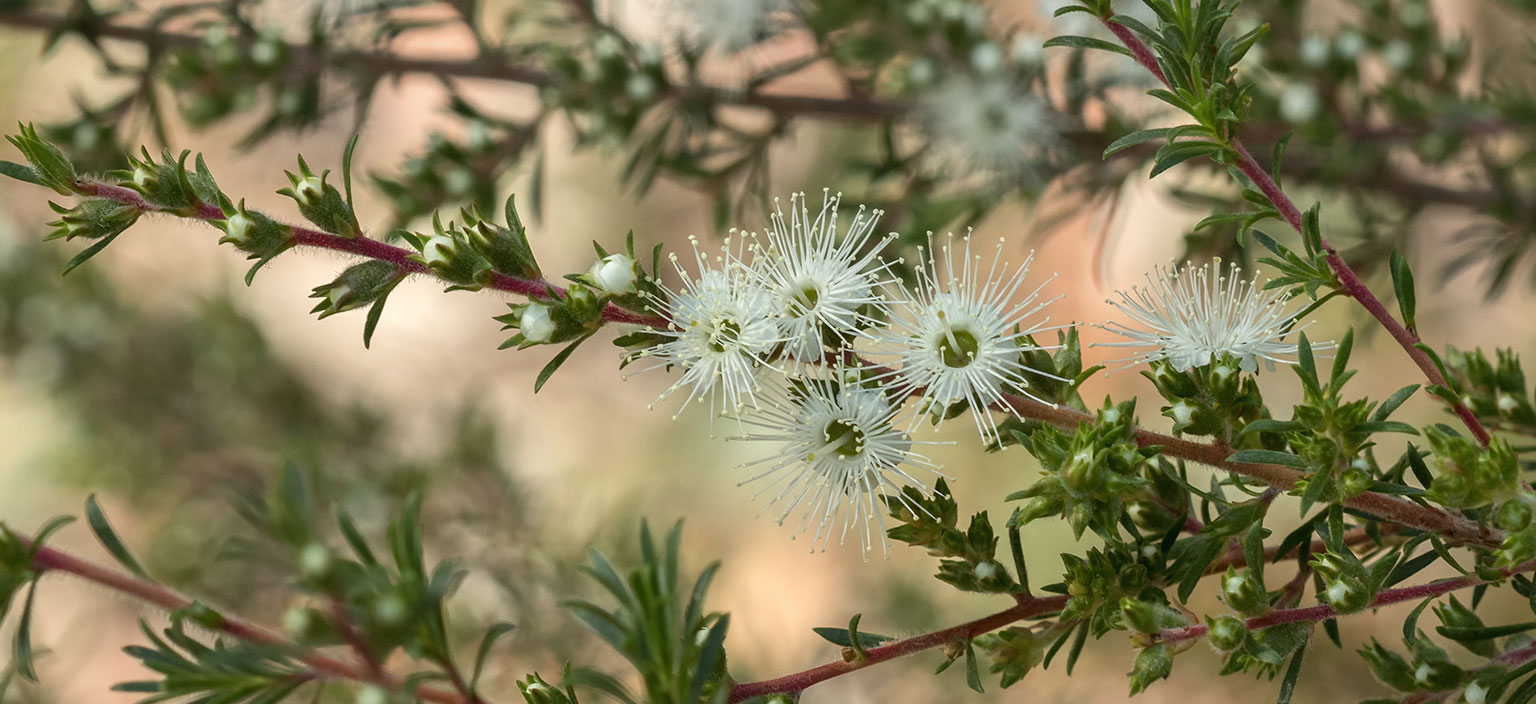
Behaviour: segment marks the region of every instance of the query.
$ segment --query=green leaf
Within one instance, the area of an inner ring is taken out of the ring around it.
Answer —
[[[1100,39],[1088,37],[1067,35],[1054,37],[1043,44],[1043,48],[1062,47],[1107,51],[1129,57],[1134,57],[1130,50],[1118,44]]]
[[[350,515],[339,504],[333,507],[333,513],[340,531],[343,537],[361,562],[365,565],[370,567],[379,564],[377,559]]]
[[[1415,331],[1416,297],[1413,275],[1406,259],[1398,249],[1394,249],[1391,258],[1391,270],[1394,288],[1405,327],[1410,331]]]
[[[37,174],[32,168],[28,166],[7,161],[0,160],[0,176],[4,176],[36,185],[43,185]]]
[[[1420,384],[1412,384],[1402,388],[1395,392],[1374,411],[1369,420],[1375,422],[1384,421],[1398,408],[1405,402],[1420,388]]]
[[[984,689],[980,677],[974,645],[972,639],[966,639],[966,651],[965,655],[966,659],[967,685],[973,690],[978,693],[984,693]]]
[[[1306,649],[1306,647],[1298,649],[1289,666],[1280,687],[1277,699],[1277,704],[1290,704],[1295,691]]]
[[[60,276],[67,275],[75,269],[103,250],[114,241],[122,233],[119,232],[100,239],[71,259],[65,266]]]
[[[729,625],[729,614],[720,616],[718,621],[711,626],[700,650],[697,667],[689,689],[689,694],[685,702],[691,704],[699,701],[704,686],[710,677],[714,675],[715,666],[724,656],[723,644]]]
[[[87,499],[85,509],[89,526],[95,536],[107,550],[123,567],[136,576],[147,579],[150,577],[140,564],[131,554],[113,528],[96,500],[96,496],[92,494]]]
[[[575,340],[547,363],[537,376],[534,387],[534,391],[536,394],[554,373],[571,355],[580,344],[590,338],[590,334]]]
[[[1457,641],[1472,641],[1494,639],[1522,633],[1536,629],[1536,622],[1527,622],[1500,626],[1467,627],[1438,626],[1435,631],[1443,637]]]
[[[15,672],[26,680],[34,683],[38,681],[34,661],[34,654],[32,650],[30,632],[34,602],[38,584],[34,581],[29,589],[22,613],[14,636],[12,658]]]
[[[1104,150],[1102,157],[1107,158],[1119,152],[1146,142],[1161,139],[1165,139],[1178,128],[1171,127],[1140,130],[1121,137],[1113,142]]]
[[[850,637],[850,630],[845,628],[829,627],[817,627],[812,629],[814,633],[831,643],[844,647],[853,647],[853,641]],[[871,648],[895,640],[893,637],[859,631],[857,634],[861,648]]]
[[[1306,461],[1299,456],[1291,453],[1271,450],[1250,449],[1238,451],[1225,459],[1229,462],[1255,464],[1273,464],[1303,469],[1308,467]]]
[[[359,134],[354,134],[349,140],[344,150],[343,156],[342,167],[344,190],[347,205],[354,208],[351,172],[353,154],[360,136]]]
[[[486,662],[493,645],[502,637],[515,631],[516,625],[505,622],[494,624],[483,636],[478,649],[472,674],[469,684],[471,691],[476,688]]]

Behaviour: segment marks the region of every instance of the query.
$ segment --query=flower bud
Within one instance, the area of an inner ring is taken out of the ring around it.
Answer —
[[[1120,607],[1124,624],[1133,631],[1146,634],[1156,634],[1166,629],[1187,626],[1187,621],[1181,613],[1165,605],[1125,597],[1120,600]]]
[[[588,273],[588,278],[599,293],[609,296],[620,296],[634,292],[637,276],[635,261],[626,254],[618,253],[606,256],[594,263]]]
[[[545,343],[551,339],[555,331],[556,327],[551,318],[549,307],[543,304],[533,303],[525,307],[520,317],[519,327],[523,336],[528,342],[537,343]]]
[[[1245,621],[1231,614],[1208,618],[1208,639],[1211,645],[1219,651],[1225,653],[1235,651],[1245,643],[1248,635],[1248,631]]]
[[[1229,567],[1222,581],[1222,589],[1221,598],[1228,606],[1245,615],[1259,615],[1267,612],[1269,608],[1268,593],[1249,567],[1240,571],[1233,567]]]
[[[317,175],[312,172],[301,156],[299,162],[300,170],[298,174],[284,172],[291,183],[290,187],[279,190],[279,194],[286,195],[294,199],[302,215],[327,233],[349,238],[356,238],[362,234],[362,230],[351,207],[339,190],[327,182],[329,170]]]
[[[1142,650],[1137,656],[1130,674],[1131,682],[1131,691],[1133,695],[1142,692],[1153,683],[1170,675],[1172,668],[1172,660],[1165,644],[1156,644]]]
[[[604,302],[587,286],[579,283],[574,283],[568,287],[564,301],[564,309],[577,321],[588,324],[597,322],[601,317]]]
[[[1510,532],[1523,530],[1531,524],[1532,518],[1532,508],[1525,498],[1514,498],[1506,501],[1499,505],[1495,513],[1495,523],[1502,530]]]
[[[531,673],[526,680],[517,682],[517,686],[524,697],[526,704],[574,704],[564,692],[543,680],[537,673]]]
[[[372,304],[387,296],[404,277],[404,271],[392,263],[379,260],[371,260],[352,265],[331,282],[313,289],[311,296],[320,300],[311,312],[320,314],[321,319],[342,312],[359,309]]]
[[[1324,590],[1320,595],[1321,600],[1333,608],[1337,613],[1342,614],[1352,613],[1363,609],[1370,605],[1373,596],[1368,588],[1359,580],[1346,577],[1341,577],[1325,582]]]
[[[292,229],[271,219],[262,213],[246,210],[243,200],[235,211],[222,220],[215,220],[210,223],[225,232],[224,236],[219,239],[220,244],[230,244],[256,258],[265,260],[283,252],[294,244]]]
[[[333,559],[330,551],[325,545],[318,543],[310,543],[301,550],[297,560],[300,573],[303,577],[311,579],[322,579],[329,574],[333,563]]]
[[[389,704],[391,698],[389,692],[378,685],[368,684],[360,688],[357,693],[355,699],[355,704]]]
[[[1371,668],[1373,673],[1383,684],[1401,691],[1413,691],[1416,687],[1413,668],[1406,659],[1397,653],[1387,649],[1373,638],[1370,646],[1362,647],[1359,652]]]

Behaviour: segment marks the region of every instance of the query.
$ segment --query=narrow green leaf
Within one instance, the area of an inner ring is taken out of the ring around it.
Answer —
[[[1370,420],[1374,422],[1384,421],[1420,388],[1420,384],[1411,384],[1400,389],[1387,398],[1371,415]]]
[[[1277,699],[1277,704],[1289,704],[1294,694],[1299,676],[1306,648],[1298,648],[1289,666],[1280,687]]]
[[[1156,128],[1133,132],[1115,140],[1104,150],[1102,157],[1107,158],[1119,152],[1146,142],[1165,138],[1177,128]]]
[[[1394,249],[1391,258],[1391,271],[1394,288],[1405,327],[1412,331],[1416,331],[1416,298],[1413,274],[1405,256],[1398,249]]]
[[[812,629],[814,633],[831,643],[844,647],[853,647],[853,641],[850,637],[850,629],[833,627],[817,627]],[[859,639],[860,648],[869,648],[893,641],[893,637],[859,631],[857,634]]]
[[[28,166],[7,161],[0,160],[0,176],[4,176],[35,185],[43,185],[37,174],[32,168]]]
[[[342,168],[344,187],[346,202],[349,208],[355,208],[353,200],[352,180],[351,178],[353,154],[360,136],[359,134],[354,134],[349,140],[344,150],[342,164]]]
[[[88,498],[84,507],[90,529],[103,546],[123,567],[136,576],[147,579],[149,575],[132,555],[113,528],[96,500],[96,496],[92,494]]]
[[[367,566],[373,566],[378,564],[377,559],[350,515],[339,504],[333,507],[333,513],[341,534],[360,561]]]
[[[1107,51],[1129,57],[1134,56],[1128,49],[1118,44],[1100,39],[1088,37],[1067,35],[1054,37],[1043,44],[1043,48],[1062,47]]]
[[[966,657],[967,684],[971,689],[978,693],[984,693],[984,688],[981,681],[976,655],[972,639],[966,639]]]
[[[720,616],[717,622],[712,625],[701,647],[697,668],[689,688],[689,694],[685,700],[685,704],[694,704],[699,701],[705,684],[714,674],[715,666],[724,656],[723,644],[729,625],[729,614]]]
[[[37,683],[38,679],[35,668],[30,632],[34,602],[37,590],[37,584],[35,580],[29,588],[22,613],[14,636],[12,658],[12,665],[16,673],[29,682]]]
[[[554,373],[571,355],[579,345],[591,336],[587,335],[577,339],[560,352],[541,370],[536,379],[533,392],[537,393]]]
[[[469,685],[471,690],[475,690],[493,645],[502,637],[515,631],[516,625],[505,622],[494,624],[484,635],[478,649]]]
[[[1522,633],[1536,629],[1536,621],[1499,626],[1469,627],[1438,626],[1435,631],[1443,637],[1457,641],[1472,641],[1494,639]]]
[[[113,242],[122,233],[118,232],[107,236],[94,243],[89,247],[78,254],[67,263],[62,271],[61,276],[67,275],[75,269],[103,250]]]

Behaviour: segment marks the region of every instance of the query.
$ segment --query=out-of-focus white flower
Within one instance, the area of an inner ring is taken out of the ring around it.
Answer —
[[[742,50],[773,34],[778,27],[780,15],[790,9],[789,0],[656,0],[667,23],[686,40],[694,44],[708,46],[730,53]]]
[[[789,379],[788,389],[764,389],[761,406],[742,415],[739,421],[747,433],[735,439],[780,443],[777,453],[743,466],[769,466],[742,484],[760,484],[754,498],[771,494],[766,510],[775,510],[780,526],[798,509],[803,514],[795,530],[806,533],[814,523],[812,549],[827,547],[835,533],[841,545],[853,529],[867,558],[877,538],[883,551],[888,544],[883,518],[887,510],[880,497],[893,497],[916,512],[922,512],[901,493],[902,485],[932,489],[903,466],[911,466],[937,476],[941,468],[911,449],[915,444],[942,444],[915,441],[893,424],[899,408],[883,390],[863,387],[840,367],[818,369],[809,376]]]
[[[692,239],[698,276],[694,278],[679,263],[675,253],[669,257],[683,282],[675,293],[663,285],[664,299],[656,302],[669,322],[666,329],[656,331],[669,339],[635,354],[636,358],[649,358],[655,363],[626,376],[657,368],[677,366],[683,375],[657,398],[658,403],[682,387],[689,392],[678,413],[692,401],[708,399],[711,409],[738,412],[748,403],[756,404],[757,372],[774,348],[783,341],[772,296],[756,284],[740,248],[733,252],[728,238],[712,265]]]
[[[927,140],[925,157],[930,168],[944,176],[962,176],[980,173],[1016,178],[1037,178],[1041,170],[1039,166],[1061,140],[1056,115],[1046,100],[1023,85],[1017,84],[1008,71],[981,75],[965,74],[949,76],[923,94],[917,105],[917,123]]]
[[[970,237],[963,238],[963,251],[956,253],[953,235],[936,240],[932,236],[914,289],[906,297],[912,302],[895,313],[893,329],[882,334],[880,352],[894,355],[901,367],[888,373],[899,392],[921,398],[911,423],[915,425],[925,413],[966,401],[982,438],[995,442],[1000,434],[988,411],[993,405],[1017,413],[1008,397],[1022,395],[1047,404],[1031,392],[1029,374],[1055,378],[1025,365],[1020,354],[1033,348],[1025,337],[1047,330],[1048,317],[1036,317],[1052,300],[1041,300],[1040,292],[1053,276],[1031,290],[1024,287],[1033,253],[1017,268],[1003,261],[1001,240],[991,262],[984,264],[980,255],[972,255]]]
[[[1345,30],[1336,37],[1334,43],[1334,49],[1341,58],[1348,60],[1354,60],[1359,58],[1366,48],[1366,40],[1359,32],[1352,30]]]
[[[1394,73],[1403,71],[1412,66],[1415,59],[1413,47],[1407,42],[1401,39],[1394,39],[1386,44],[1382,51],[1382,60],[1386,67]]]
[[[1309,34],[1302,38],[1298,45],[1297,54],[1301,63],[1310,68],[1319,68],[1325,65],[1329,60],[1332,50],[1331,46],[1327,38],[1317,34]]]
[[[1317,115],[1321,106],[1321,102],[1316,90],[1310,83],[1298,82],[1286,85],[1279,97],[1279,110],[1283,118],[1290,123],[1297,124],[1311,122]]]
[[[1219,263],[1187,266],[1178,271],[1162,268],[1147,276],[1147,286],[1119,292],[1120,301],[1108,301],[1127,316],[1135,327],[1115,321],[1101,327],[1130,339],[1123,342],[1098,343],[1094,346],[1152,348],[1122,361],[1128,365],[1165,359],[1177,371],[1210,365],[1225,356],[1235,357],[1244,371],[1256,372],[1261,359],[1272,372],[1276,363],[1294,364],[1298,345],[1283,341],[1286,336],[1304,329],[1309,323],[1295,324],[1301,309],[1293,308],[1283,290],[1263,291],[1256,279],[1243,280],[1236,266],[1223,275]],[[1332,343],[1313,343],[1313,349],[1332,348]]]
[[[782,209],[776,209],[766,234],[767,246],[761,252],[754,273],[763,288],[773,294],[780,308],[779,323],[786,339],[784,356],[795,361],[811,362],[823,359],[829,346],[838,350],[854,337],[870,337],[866,330],[879,324],[875,317],[889,308],[881,289],[896,280],[878,254],[895,235],[871,241],[882,211],[867,211],[861,205],[840,241],[838,237],[838,211],[841,197],[824,190],[822,209],[812,218],[804,193],[791,195],[787,220]]]

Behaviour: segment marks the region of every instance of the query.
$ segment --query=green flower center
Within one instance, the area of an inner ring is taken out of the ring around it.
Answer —
[[[725,320],[718,323],[714,328],[710,336],[709,345],[713,351],[721,353],[726,352],[726,343],[735,343],[739,338],[741,328],[735,321]]]
[[[845,420],[836,420],[827,424],[824,434],[832,452],[844,458],[851,458],[856,456],[863,450],[865,442],[865,432],[852,422]]]
[[[791,297],[789,307],[791,314],[797,316],[806,314],[815,308],[820,296],[820,290],[814,285],[809,284],[804,286]]]
[[[942,360],[945,365],[952,368],[963,368],[969,366],[975,359],[979,352],[979,342],[976,336],[968,330],[950,328],[937,341]]]

